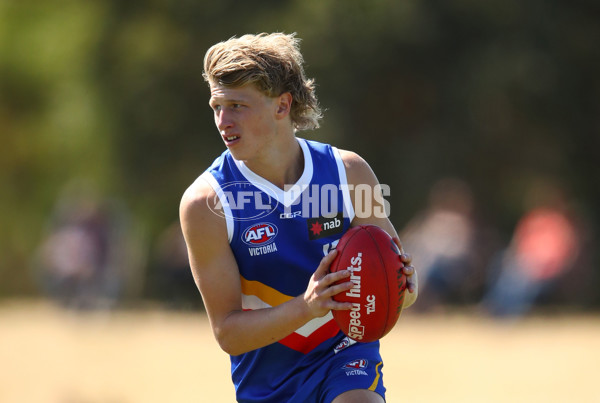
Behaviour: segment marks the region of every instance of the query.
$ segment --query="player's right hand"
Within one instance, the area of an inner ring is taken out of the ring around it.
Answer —
[[[351,309],[352,305],[350,302],[340,302],[334,301],[332,297],[339,293],[347,291],[352,288],[354,284],[350,281],[345,281],[339,284],[334,284],[341,280],[348,279],[351,274],[349,270],[343,270],[333,273],[329,273],[329,267],[337,255],[337,251],[335,249],[322,259],[319,265],[311,277],[306,291],[304,295],[304,300],[310,312],[312,317],[321,317],[327,314],[331,310],[346,310]]]

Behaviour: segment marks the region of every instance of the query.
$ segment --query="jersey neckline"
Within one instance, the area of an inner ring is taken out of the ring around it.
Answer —
[[[286,185],[287,190],[282,189],[257,174],[247,167],[244,162],[233,159],[240,172],[248,181],[259,189],[275,199],[286,207],[293,205],[301,195],[304,190],[309,186],[313,176],[313,163],[310,150],[305,139],[297,138],[296,139],[302,150],[304,158],[304,168],[302,174],[296,183],[290,186]]]

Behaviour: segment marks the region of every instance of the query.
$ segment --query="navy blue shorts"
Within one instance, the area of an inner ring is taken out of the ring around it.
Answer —
[[[358,343],[352,344],[348,342],[349,338],[345,338],[332,353],[326,357],[314,368],[314,372],[308,377],[302,386],[288,403],[329,403],[342,393],[356,389],[369,389],[379,394],[385,399],[385,390],[382,371],[383,365],[379,350],[379,343]]]

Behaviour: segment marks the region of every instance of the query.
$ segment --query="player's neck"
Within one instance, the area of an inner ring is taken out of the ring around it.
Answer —
[[[261,159],[250,161],[245,161],[246,166],[255,173],[283,190],[286,184],[294,184],[301,176],[304,170],[304,157],[302,149],[295,136],[295,135],[286,136],[277,144],[267,150]]]

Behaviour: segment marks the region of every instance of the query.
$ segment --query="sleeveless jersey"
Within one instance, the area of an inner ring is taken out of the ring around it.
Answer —
[[[248,310],[273,307],[304,293],[310,278],[322,259],[336,244],[345,231],[349,229],[354,213],[348,190],[345,169],[338,150],[332,146],[298,138],[304,157],[304,170],[297,183],[285,190],[277,187],[251,171],[243,162],[235,160],[228,150],[224,152],[201,177],[208,181],[216,192],[219,204],[215,212],[225,217],[230,245],[239,267],[243,309]],[[325,354],[331,354],[344,337],[330,312],[326,316],[312,320],[285,338],[268,346],[236,356],[231,356],[231,368],[238,401],[254,401],[285,402],[296,389],[301,388],[306,377],[302,372],[311,373]]]

